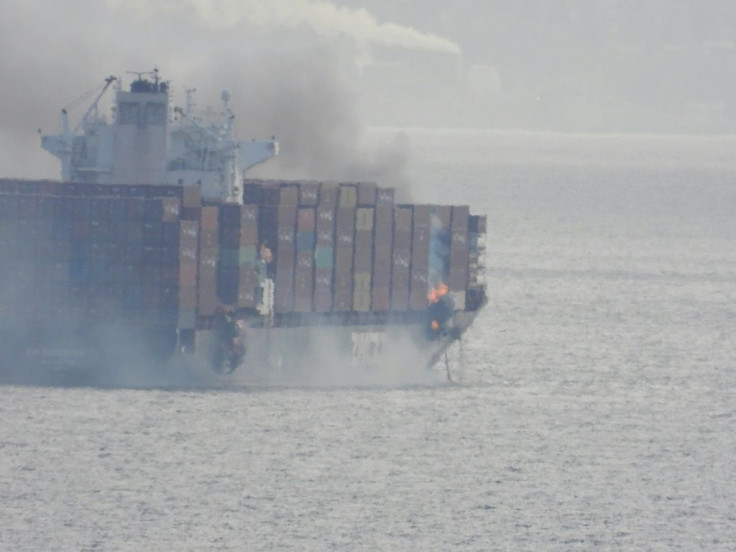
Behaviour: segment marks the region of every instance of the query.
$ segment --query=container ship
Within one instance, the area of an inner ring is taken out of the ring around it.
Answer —
[[[42,136],[42,147],[61,160],[61,181],[0,179],[0,378],[7,382],[104,383],[122,359],[137,355],[155,370],[168,359],[192,358],[224,377],[235,371],[257,377],[309,370],[331,361],[345,370],[368,369],[394,355],[431,368],[454,341],[461,339],[486,301],[484,274],[486,217],[471,214],[468,206],[398,203],[394,189],[367,182],[282,181],[248,179],[247,170],[279,154],[277,140],[235,140],[228,91],[222,91],[220,110],[196,111],[192,89],[187,91],[185,108],[173,107],[171,86],[155,72],[138,74],[126,91],[112,75],[101,83],[91,104],[73,128],[66,110],[61,111],[61,133]],[[112,113],[105,116],[99,106],[108,89],[115,91]]]

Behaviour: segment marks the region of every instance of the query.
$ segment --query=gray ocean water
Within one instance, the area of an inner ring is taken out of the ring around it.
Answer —
[[[0,388],[0,545],[1,551],[80,550],[736,550],[736,337],[736,138],[577,136],[513,132],[413,131],[408,134],[414,155],[411,166],[414,200],[471,203],[474,212],[488,213],[488,281],[490,301],[463,344],[449,355],[458,386],[443,385],[443,370],[437,370],[436,384],[402,387],[230,390],[209,391]]]

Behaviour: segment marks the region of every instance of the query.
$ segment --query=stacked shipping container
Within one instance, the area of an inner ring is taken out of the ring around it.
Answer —
[[[326,313],[332,311],[333,299],[333,275],[335,252],[335,235],[337,192],[336,188],[329,188],[325,186],[321,191],[317,209],[316,232],[316,243],[314,255],[314,311],[320,313]]]
[[[394,211],[394,229],[393,242],[391,288],[391,309],[397,311],[407,310],[409,306],[409,291],[410,271],[412,256],[412,206],[397,207]]]
[[[220,245],[220,274],[218,290],[220,300],[226,305],[234,305],[240,308],[256,308],[258,301],[257,289],[259,285],[259,277],[257,267],[258,258],[259,232],[258,222],[259,214],[259,206],[251,204],[245,205],[227,204],[219,207]],[[205,207],[205,209],[212,209],[217,207]]]
[[[357,191],[354,185],[341,185],[339,191],[339,202],[336,215],[336,236],[334,293],[333,310],[339,312],[351,311],[353,307],[353,257],[355,233],[355,225],[357,201]]]
[[[468,236],[469,208],[466,206],[452,206],[450,265],[449,286],[451,295],[455,303],[455,308],[459,310],[465,310],[465,295],[468,284]]]
[[[113,186],[0,180],[0,259],[3,275],[22,280],[21,287],[38,293],[61,313],[70,311],[91,316],[124,315],[139,323],[194,329],[201,317],[211,317],[219,305],[235,309],[256,309],[259,305],[261,276],[275,280],[274,313],[419,312],[428,307],[428,293],[440,280],[448,284],[457,309],[464,310],[468,288],[477,295],[483,291],[478,243],[485,232],[485,217],[469,217],[468,206],[394,205],[394,191],[367,183],[347,184],[247,181],[244,187],[244,205],[203,203],[197,189],[168,186]]]
[[[220,247],[219,236],[219,209],[214,206],[203,206],[199,209],[200,215],[200,228],[198,274],[198,306],[199,314],[203,316],[212,316],[215,312],[218,303],[217,286],[217,273]]]
[[[299,188],[295,185],[290,184],[282,186],[279,190],[279,202],[277,210],[277,233],[275,287],[274,311],[280,314],[294,312],[294,293],[295,271],[296,245],[295,241],[296,217],[298,208]]]
[[[390,307],[391,273],[394,197],[393,189],[377,189],[374,230],[373,236],[374,240],[374,248],[372,278],[371,309],[377,312],[389,311]]]
[[[0,270],[5,278],[10,278],[19,293],[13,299],[5,298],[0,308],[19,310],[15,314],[59,315],[71,321],[113,320],[122,317],[139,325],[194,328],[197,304],[197,240],[198,222],[182,220],[182,189],[178,187],[108,186],[0,180]]]
[[[430,245],[431,229],[431,205],[415,205],[413,211],[413,221],[411,278],[410,309],[415,310],[425,309],[428,305],[429,283],[428,285],[429,271]]]

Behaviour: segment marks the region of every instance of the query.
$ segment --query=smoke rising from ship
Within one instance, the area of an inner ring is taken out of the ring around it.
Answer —
[[[381,23],[366,10],[340,7],[326,1],[282,0],[271,2],[190,0],[186,2],[135,2],[76,0],[62,5],[45,0],[33,0],[6,5],[0,25],[0,73],[7,85],[0,92],[0,172],[5,176],[58,178],[58,162],[40,150],[36,130],[55,131],[59,125],[59,110],[112,71],[129,83],[128,71],[150,71],[155,64],[174,85],[176,103],[184,104],[183,89],[197,85],[199,106],[217,105],[221,87],[232,90],[237,132],[241,138],[276,135],[282,146],[280,158],[267,169],[266,176],[297,176],[301,178],[380,180],[385,185],[400,185],[407,181],[408,143],[400,137],[379,147],[368,143],[360,106],[361,91],[356,83],[360,65],[370,54],[370,46],[389,46],[456,53],[459,48],[449,40],[389,22]],[[57,48],[39,47],[40,43],[63,46],[63,56]]]
[[[460,49],[457,44],[446,38],[420,31],[411,27],[390,22],[380,23],[368,10],[339,6],[323,0],[271,0],[267,2],[256,0],[188,0],[168,4],[156,3],[156,8],[148,1],[131,1],[109,0],[108,4],[117,9],[131,10],[146,17],[161,13],[176,13],[178,9],[193,10],[201,22],[218,32],[227,31],[245,22],[254,27],[283,32],[294,32],[305,26],[319,35],[332,38],[343,36],[382,45],[460,54]]]
[[[236,126],[240,138],[276,135],[281,144],[281,155],[256,176],[379,181],[385,186],[402,186],[406,183],[409,145],[402,134],[380,147],[369,143],[359,107],[360,91],[355,85],[359,62],[365,58],[370,44],[456,53],[458,47],[447,40],[392,23],[379,23],[368,11],[339,8],[327,2],[281,1],[267,4],[193,1],[185,4],[76,0],[63,6],[44,0],[13,3],[4,12],[0,27],[0,74],[8,84],[0,93],[0,175],[9,176],[59,178],[58,162],[40,149],[37,128],[53,132],[59,125],[59,110],[113,71],[127,83],[134,78],[125,71],[150,71],[156,64],[165,78],[173,81],[177,105],[184,104],[183,89],[197,84],[199,107],[210,105],[217,109],[220,90],[225,87],[233,91],[231,106],[237,115]],[[142,362],[135,338],[111,327],[100,336],[121,366],[131,366],[130,371],[119,371],[139,380]],[[33,307],[33,292],[17,300],[19,307]],[[44,44],[65,46],[62,57],[55,48],[39,48],[42,36]],[[71,113],[72,128],[83,112]],[[169,382],[173,385],[189,385],[190,379]],[[3,291],[16,289],[14,283]],[[399,191],[398,198],[409,199]]]

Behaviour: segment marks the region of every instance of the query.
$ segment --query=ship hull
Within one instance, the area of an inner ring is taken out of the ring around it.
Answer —
[[[208,330],[195,332],[196,352],[189,353],[176,340],[175,330],[162,331],[154,338],[123,328],[115,329],[117,339],[110,339],[111,333],[82,332],[61,327],[36,327],[31,331],[6,328],[1,342],[0,383],[8,385],[70,386],[173,387],[219,388],[226,387],[319,385],[324,386],[396,385],[436,383],[440,377],[433,369],[447,351],[471,326],[476,312],[457,313],[442,331],[431,333],[425,325],[406,324],[276,327],[242,327],[238,339],[243,344],[244,353],[232,371],[225,366],[212,373],[212,351],[221,346],[216,332]],[[146,339],[146,346],[134,350],[130,346],[133,341],[141,342]]]

